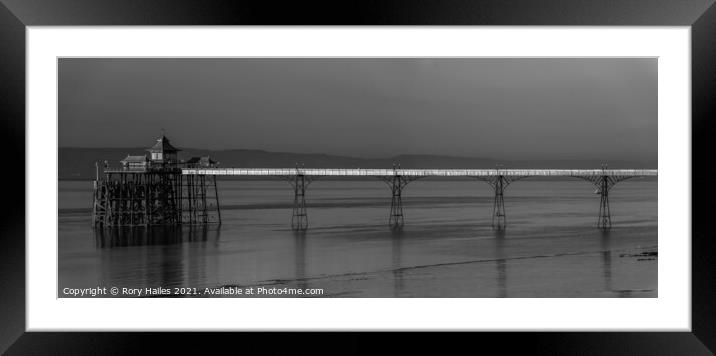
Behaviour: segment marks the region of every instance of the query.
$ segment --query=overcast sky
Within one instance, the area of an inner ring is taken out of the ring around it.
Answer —
[[[545,59],[454,58],[420,59],[410,58],[378,59],[372,58],[258,59],[59,59],[59,145],[65,147],[142,147],[151,146],[163,127],[175,146],[214,149],[260,149],[272,151],[333,154],[363,157],[386,157],[402,154],[430,154],[511,159],[600,159],[657,160],[657,59]]]

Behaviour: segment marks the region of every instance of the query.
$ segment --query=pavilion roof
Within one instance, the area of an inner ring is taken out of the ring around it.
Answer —
[[[148,149],[146,150],[150,152],[175,153],[181,151],[180,150],[171,145],[168,138],[165,137],[167,136],[162,135],[157,141],[155,145]]]

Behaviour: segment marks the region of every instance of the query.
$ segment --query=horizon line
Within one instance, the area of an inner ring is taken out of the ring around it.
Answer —
[[[403,156],[427,156],[443,158],[476,159],[498,161],[538,161],[542,160],[561,161],[579,160],[610,161],[625,161],[629,162],[638,161],[645,162],[654,161],[658,161],[658,158],[654,159],[629,159],[619,158],[615,159],[611,158],[607,159],[603,158],[526,158],[497,158],[443,154],[427,153],[403,153],[390,156],[373,157],[357,156],[341,154],[335,154],[319,152],[303,152],[275,151],[253,148],[239,148],[217,149],[186,147],[176,147],[183,151],[190,150],[219,152],[224,151],[256,151],[269,153],[282,154],[307,155],[320,155],[347,158],[373,160],[388,159]],[[93,147],[71,146],[58,146],[58,149],[125,149],[146,150],[146,148],[125,146],[123,147]]]

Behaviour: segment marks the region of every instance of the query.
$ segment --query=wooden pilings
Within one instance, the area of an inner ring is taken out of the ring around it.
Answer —
[[[218,200],[218,190],[215,177],[208,178],[204,175],[182,175],[180,170],[141,171],[140,172],[126,171],[105,172],[104,178],[94,180],[93,211],[93,225],[97,227],[128,226],[177,225],[201,225],[215,223],[221,223]],[[207,199],[209,189],[214,189],[214,203]]]

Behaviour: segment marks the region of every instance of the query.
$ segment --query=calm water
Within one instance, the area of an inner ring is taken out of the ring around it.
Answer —
[[[403,193],[406,224],[401,233],[391,232],[387,225],[391,191],[381,181],[316,181],[309,186],[307,200],[310,229],[303,234],[290,231],[292,191],[286,182],[277,181],[219,181],[223,225],[206,229],[128,229],[99,233],[90,228],[91,181],[60,181],[59,188],[59,288],[117,287],[144,288],[255,286],[323,289],[323,296],[340,297],[657,297],[657,258],[636,255],[657,252],[657,181],[635,180],[618,183],[610,193],[613,229],[605,234],[594,228],[600,198],[589,183],[577,180],[555,181],[523,180],[510,185],[504,194],[509,228],[502,235],[491,231],[492,191],[487,184],[476,181],[442,181],[422,180],[410,183]]]

